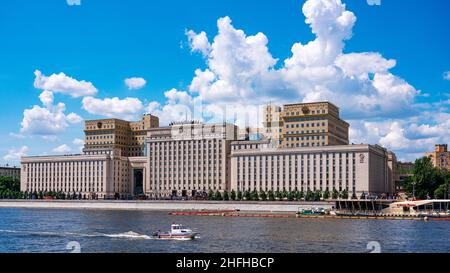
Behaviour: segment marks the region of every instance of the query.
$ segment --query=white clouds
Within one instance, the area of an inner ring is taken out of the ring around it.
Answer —
[[[192,81],[189,91],[199,94],[201,99],[205,101],[212,102],[239,101],[243,99],[252,97],[257,98],[255,95],[255,87],[264,92],[260,83],[263,77],[270,78],[270,71],[277,61],[270,54],[267,47],[268,39],[264,34],[260,33],[253,36],[248,36],[241,30],[235,29],[231,24],[231,20],[228,16],[217,20],[218,33],[208,51],[204,51],[207,59],[208,69],[196,71],[196,75]]]
[[[368,5],[373,6],[375,5],[380,6],[381,4],[381,0],[366,0]]]
[[[167,119],[185,119],[187,112],[189,117],[197,117],[201,112],[201,120],[205,115],[212,120],[219,120],[218,116],[225,115],[229,121],[232,115],[241,127],[248,121],[251,126],[261,125],[257,113],[260,114],[260,105],[273,101],[278,103],[326,100],[334,103],[339,106],[345,119],[351,119],[351,142],[380,143],[397,150],[404,158],[417,153],[417,149],[432,149],[431,141],[442,140],[442,133],[447,131],[436,125],[438,120],[424,120],[415,130],[412,124],[418,122],[417,116],[420,110],[416,107],[415,98],[421,93],[405,80],[395,75],[390,71],[397,65],[396,60],[386,58],[377,52],[362,52],[344,53],[345,42],[352,37],[357,18],[340,0],[307,0],[303,6],[302,10],[315,38],[311,41],[304,43],[296,43],[291,47],[292,55],[286,59],[277,67],[278,60],[272,56],[268,49],[269,39],[262,33],[249,35],[233,26],[229,17],[220,18],[217,22],[218,33],[210,42],[206,33],[189,30],[186,34],[192,51],[203,53],[207,67],[203,69],[197,69],[187,92],[174,91],[166,93],[166,104],[151,102],[146,109]],[[425,139],[418,137],[418,131],[435,130],[434,137]],[[381,1],[370,1],[377,5]],[[408,150],[409,144],[415,148]]]
[[[203,30],[200,34],[196,34],[193,30],[190,30],[185,33],[187,35],[188,39],[191,49],[192,52],[197,52],[195,51],[201,52],[204,56],[208,55],[211,49],[211,47],[206,34]]]
[[[202,100],[204,104],[222,106],[232,104],[254,106],[272,101],[280,102],[329,100],[339,105],[349,117],[363,116],[368,117],[411,115],[412,111],[410,105],[418,91],[417,91],[405,81],[388,72],[396,65],[396,61],[386,59],[377,52],[368,52],[343,54],[344,41],[351,38],[353,26],[356,22],[356,16],[345,7],[340,0],[307,0],[303,7],[303,12],[316,38],[305,45],[297,43],[292,46],[292,56],[284,60],[284,65],[278,69],[274,69],[278,61],[268,51],[268,39],[262,32],[249,37],[243,30],[233,28],[230,17],[220,18],[217,22],[218,32],[210,45],[205,33],[196,34],[193,30],[187,33],[192,50],[202,51],[206,58],[207,69],[197,69],[188,91],[199,96],[194,100]],[[194,45],[195,38],[201,41]],[[390,100],[385,100],[387,94]],[[212,106],[204,108],[216,108]]]
[[[81,4],[81,0],[66,0],[67,4],[70,6],[80,6]]]
[[[102,116],[118,118],[127,119],[135,119],[138,113],[142,111],[144,107],[142,103],[139,99],[135,98],[130,98],[120,99],[117,97],[111,98],[99,99],[92,97],[85,97],[82,101],[82,108],[91,114]]]
[[[26,156],[29,149],[27,146],[22,146],[19,150],[15,149],[10,149],[6,155],[3,158],[4,161],[13,162],[18,162],[22,159],[20,158]]]
[[[52,106],[54,101],[54,96],[52,92],[45,90],[40,94],[40,96],[39,97],[43,105],[48,108]]]
[[[53,104],[54,99],[52,92],[44,91],[39,97],[44,107],[36,105],[31,108],[24,111],[24,116],[21,124],[21,128],[20,132],[23,134],[47,136],[61,133],[68,127],[69,123],[79,123],[82,119],[77,114],[71,113],[66,116],[65,113],[66,108],[64,103]]]
[[[87,82],[83,80],[79,81],[70,77],[65,75],[64,73],[54,74],[48,77],[44,75],[38,70],[35,70],[35,76],[34,87],[38,89],[50,91],[54,93],[60,93],[69,95],[75,98],[85,96],[97,94],[97,90],[91,82]]]
[[[72,150],[68,145],[64,144],[62,145],[57,147],[52,150],[52,152],[60,154],[66,154],[71,152]]]
[[[132,77],[133,78],[128,78],[124,80],[125,83],[129,90],[135,90],[143,88],[146,84],[147,83],[145,79],[144,78]]]
[[[83,150],[85,142],[83,139],[75,138],[77,139],[74,139],[72,143],[77,146],[78,153],[79,152],[81,153]]]
[[[388,70],[396,66],[396,60],[387,60],[378,53],[366,52],[368,53],[352,53],[338,56],[336,60],[336,65],[341,68],[346,76],[351,77],[356,77],[362,80],[369,80],[369,73],[387,73]]]
[[[83,118],[82,118],[78,115],[74,113],[71,113],[66,116],[66,120],[70,123],[74,124],[81,123],[83,120]]]
[[[443,77],[445,80],[449,80],[450,82],[450,71],[448,71],[444,73]]]
[[[179,91],[175,89],[172,89],[164,93],[167,100],[167,104],[163,106],[157,102],[150,102],[146,108],[146,112],[158,116],[160,119],[160,124],[167,124],[173,121],[183,121],[187,118],[193,118],[193,114],[194,102],[190,95],[184,91]]]
[[[407,149],[411,146],[410,140],[405,137],[405,131],[398,122],[393,122],[390,127],[388,133],[379,140],[379,143],[385,147],[395,150]]]
[[[73,140],[73,144],[79,146],[83,146],[85,144],[84,140],[77,138]]]

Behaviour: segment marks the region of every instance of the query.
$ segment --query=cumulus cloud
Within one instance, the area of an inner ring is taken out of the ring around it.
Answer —
[[[70,6],[80,6],[81,4],[81,0],[66,0],[67,4]]]
[[[145,110],[148,113],[158,116],[161,124],[167,124],[173,121],[182,121],[193,118],[193,106],[194,102],[191,96],[185,91],[180,91],[176,89],[172,89],[164,93],[167,100],[167,104],[162,106],[159,102],[150,102]]]
[[[129,90],[135,90],[143,88],[146,84],[147,83],[145,79],[143,78],[135,77],[131,77],[133,78],[128,78],[124,81]]]
[[[210,49],[211,51],[211,46],[208,40],[206,33],[203,31],[202,32],[198,34],[193,31],[194,30],[190,30],[185,33],[188,38],[188,39],[191,49],[192,52],[197,52],[195,51],[201,52],[204,56],[208,56]]]
[[[380,6],[381,4],[381,0],[366,0],[368,5],[372,6],[377,5],[375,6]]]
[[[38,89],[44,90],[55,93],[60,93],[68,95],[75,98],[84,96],[93,95],[97,94],[97,90],[91,82],[81,81],[75,79],[65,75],[64,73],[54,74],[50,76],[46,76],[42,74],[40,70],[35,70],[35,76],[34,87]]]
[[[72,143],[78,147],[79,148],[77,148],[79,152],[82,152],[84,147],[85,141],[83,139],[75,138]]]
[[[448,72],[445,72],[443,77],[444,77],[445,80],[449,80],[450,82],[450,71],[446,71]]]
[[[23,146],[19,149],[10,149],[7,154],[3,157],[3,160],[9,162],[18,162],[22,159],[20,158],[26,156],[29,149],[27,146]]]
[[[85,144],[84,140],[77,138],[73,140],[73,144],[76,145],[81,146]]]
[[[233,26],[231,18],[224,17],[217,20],[218,33],[210,41],[206,32],[186,31],[186,35],[192,51],[203,53],[207,68],[196,70],[188,90],[180,95],[178,90],[166,95],[166,103],[151,102],[146,109],[156,114],[164,115],[166,119],[185,119],[187,112],[193,117],[200,115],[200,120],[209,115],[213,121],[223,118],[241,125],[261,126],[261,106],[270,102],[283,103],[321,101],[331,101],[340,107],[344,118],[351,121],[351,135],[354,142],[378,143],[399,150],[404,158],[417,154],[417,150],[409,152],[406,146],[415,146],[425,150],[432,149],[431,141],[440,139],[420,139],[420,145],[411,137],[415,132],[412,124],[419,122],[417,118],[421,113],[414,99],[421,93],[405,80],[390,71],[397,65],[396,59],[386,58],[376,51],[344,53],[345,43],[351,39],[357,19],[354,13],[348,10],[341,0],[307,0],[303,6],[302,11],[315,38],[309,42],[292,44],[291,56],[281,61],[272,56],[268,48],[269,40],[263,33],[249,35]],[[430,129],[442,135],[444,129],[438,126],[434,118],[423,121],[416,131]],[[173,95],[189,98],[174,100]],[[383,118],[387,122],[379,122]],[[370,1],[375,4],[379,1]]]
[[[46,90],[41,93],[39,97],[43,106],[34,105],[31,109],[26,109],[21,123],[21,128],[20,132],[23,134],[45,136],[58,134],[64,132],[67,127],[72,123],[78,123],[82,121],[82,118],[75,113],[65,114],[66,107],[64,103],[59,103],[54,106],[54,97],[52,92]]]
[[[64,144],[62,145],[57,147],[52,150],[52,152],[60,154],[66,154],[71,152],[72,150],[68,145]]]
[[[139,99],[135,98],[131,98],[119,99],[118,97],[101,99],[96,98],[89,96],[82,99],[82,108],[91,114],[102,116],[117,118],[127,119],[129,120],[137,118],[137,116],[144,108],[143,104]]]

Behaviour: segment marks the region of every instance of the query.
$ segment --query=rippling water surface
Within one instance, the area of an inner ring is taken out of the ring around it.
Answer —
[[[244,252],[260,253],[265,252],[367,252],[368,243],[374,241],[378,242],[382,252],[450,252],[450,222],[393,221],[375,220],[331,220],[309,219],[282,219],[188,216],[171,216],[166,212],[110,211],[17,209],[0,209],[0,252],[70,252],[66,249],[68,242],[77,241],[81,247],[81,252]],[[192,241],[179,241],[153,240],[147,235],[156,230],[167,230],[173,222],[185,224],[199,232],[199,239]]]

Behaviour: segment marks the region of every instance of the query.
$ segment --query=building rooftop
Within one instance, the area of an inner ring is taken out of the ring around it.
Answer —
[[[328,101],[319,101],[321,102],[316,102],[300,103],[286,104],[283,106],[287,107],[291,106],[306,105],[320,104],[325,103],[333,106],[339,109],[339,107],[332,103]]]

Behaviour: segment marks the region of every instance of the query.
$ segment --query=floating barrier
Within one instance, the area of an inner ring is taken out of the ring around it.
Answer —
[[[181,211],[177,212],[170,212],[169,215],[180,216],[204,216],[227,217],[236,217],[259,218],[287,218],[310,219],[335,219],[358,220],[409,220],[432,221],[450,221],[450,217],[424,217],[412,216],[404,215],[406,216],[392,215],[353,215],[304,215],[296,213],[297,214],[275,213],[249,213],[234,211]]]

